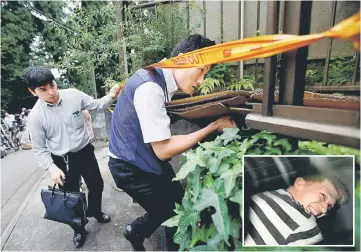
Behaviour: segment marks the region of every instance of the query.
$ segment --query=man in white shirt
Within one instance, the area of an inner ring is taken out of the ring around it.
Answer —
[[[118,101],[113,114],[109,145],[109,167],[116,185],[123,190],[142,206],[148,213],[124,227],[124,237],[131,243],[134,250],[144,250],[143,241],[151,235],[159,226],[164,221],[174,215],[175,202],[181,203],[184,191],[180,183],[173,181],[174,172],[167,160],[191,148],[211,133],[235,126],[235,124],[228,116],[213,122],[206,127],[191,134],[172,136],[170,130],[170,120],[165,107],[165,103],[170,100],[175,92],[179,89],[188,94],[192,93],[193,89],[201,83],[212,66],[209,65],[184,69],[163,69],[155,68],[138,70],[127,82]],[[187,37],[173,49],[171,57],[206,47],[214,45],[214,42],[199,34],[195,34]]]

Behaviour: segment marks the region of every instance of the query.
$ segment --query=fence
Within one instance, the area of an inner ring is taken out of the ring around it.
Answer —
[[[127,5],[130,10],[150,10],[157,11],[157,7],[165,4],[172,6],[171,13],[173,8],[185,7],[186,28],[188,32],[196,23],[199,26],[194,31],[217,41],[218,43],[245,38],[262,34],[266,34],[266,27],[267,25],[266,14],[269,2],[265,1],[175,1],[143,1],[138,4]],[[355,53],[351,43],[343,41],[335,41],[328,39],[319,42],[307,47],[307,53],[306,90],[321,91],[329,91],[333,92],[338,91],[344,92],[353,91],[359,91],[359,84],[360,74],[359,69],[360,61],[360,57],[359,53]],[[302,15],[310,15],[311,19],[309,32],[321,32],[331,27],[335,24],[357,12],[360,7],[359,1],[314,1],[309,12]],[[264,72],[264,59],[257,59],[240,62],[232,66],[237,72],[239,77],[254,75],[257,83],[263,84]],[[285,33],[284,27],[293,20],[285,18],[285,5],[286,1],[279,1],[279,12],[274,18],[278,23],[276,33]],[[172,18],[170,24],[163,24],[174,28],[174,22]],[[202,16],[195,9],[201,10]]]

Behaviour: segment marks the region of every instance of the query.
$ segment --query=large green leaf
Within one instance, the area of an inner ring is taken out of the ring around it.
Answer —
[[[239,158],[236,154],[235,152],[235,154],[228,157],[229,158],[224,159],[224,163],[225,162],[229,164],[237,164],[235,163],[239,162]]]
[[[225,146],[230,142],[234,140],[241,139],[241,137],[237,134],[239,131],[239,129],[235,127],[233,128],[227,128],[223,129],[223,134],[218,139],[223,141],[223,145]]]
[[[191,188],[191,192],[193,196],[192,201],[195,202],[196,202],[197,199],[201,190],[202,185],[200,177],[200,169],[197,169],[193,172],[192,177]]]
[[[233,165],[232,169],[235,175],[237,175],[242,174],[243,170],[242,162],[240,159],[238,162]]]
[[[265,154],[274,155],[282,155],[282,153],[281,149],[277,147],[267,146],[266,147],[267,152],[266,150]]]
[[[222,162],[219,166],[219,167],[215,175],[217,176],[221,176],[222,174],[230,169],[230,164],[225,162]]]
[[[195,211],[191,212],[185,212],[185,214],[180,217],[179,222],[179,228],[180,232],[183,232],[187,230],[188,226],[196,227],[196,224],[200,219],[199,213]]]
[[[217,159],[222,160],[225,158],[229,157],[233,154],[237,154],[236,153],[234,150],[224,147],[223,147],[215,154],[217,155]]]
[[[174,242],[180,245],[180,246],[179,250],[182,251],[189,248],[191,239],[191,235],[189,231],[182,233],[177,233],[174,238]]]
[[[174,180],[181,180],[187,177],[187,175],[195,170],[198,164],[198,158],[196,154],[192,152],[188,152],[190,153],[187,153],[187,162],[184,164],[182,166],[178,172],[175,178],[172,179]]]
[[[253,136],[252,137],[252,138],[257,139],[262,139],[266,140],[268,146],[272,145],[272,141],[277,138],[275,135],[272,135],[266,132],[262,132],[257,134]]]
[[[192,211],[194,203],[193,205],[193,202],[184,198],[182,200],[182,205],[184,210],[182,211],[187,212]]]
[[[226,198],[228,198],[230,195],[235,185],[236,179],[237,176],[234,174],[233,170],[227,170],[229,171],[225,171],[221,176],[221,179],[222,177],[224,181],[225,193]]]
[[[285,151],[287,152],[291,151],[292,147],[292,146],[286,138],[282,138],[284,139],[280,139],[274,142],[273,145],[274,146],[282,146]]]
[[[212,237],[214,236],[217,230],[214,224],[212,223],[208,229],[206,231],[206,235],[207,241]]]
[[[206,157],[206,155],[204,155],[205,150],[204,152],[203,149],[200,147],[199,146],[196,150],[197,161],[198,165],[202,167],[206,167],[207,166],[205,161]]]
[[[240,238],[241,220],[239,219],[232,219],[231,224],[231,235],[234,239],[238,240]]]
[[[214,248],[215,249],[220,247],[218,246],[221,241],[225,239],[224,238],[221,233],[218,233],[213,236],[213,237],[208,240],[207,244],[210,248]]]
[[[219,158],[211,157],[207,160],[207,167],[208,167],[210,172],[213,173],[214,173],[218,170],[220,163],[221,165],[221,160]]]
[[[169,227],[173,227],[178,226],[179,220],[180,220],[180,216],[178,215],[176,215],[172,217],[166,221],[161,224],[163,226]]]
[[[219,177],[220,178],[215,179],[214,183],[212,189],[213,187],[214,192],[215,192],[220,196],[225,197],[225,192],[224,181],[223,179]]]
[[[190,248],[193,248],[197,243],[198,242],[200,241],[205,242],[207,241],[206,232],[207,232],[206,229],[202,228],[203,229],[196,228],[192,233],[192,240],[190,246]]]
[[[175,203],[176,209],[175,208],[174,212],[179,215],[183,214],[184,211],[184,207],[181,205],[177,203]]]
[[[211,174],[210,173],[206,173],[208,174],[204,175],[203,180],[203,187],[205,188],[209,188],[213,187],[214,183],[214,180]]]
[[[237,155],[241,156],[245,154],[249,148],[253,147],[254,143],[257,142],[258,139],[253,139],[245,138],[247,139],[243,140],[241,144],[238,149],[239,149],[239,154]]]
[[[194,209],[198,211],[201,211],[206,208],[212,206],[214,207],[216,211],[212,216],[213,223],[214,223],[216,227],[218,232],[224,240],[224,241],[228,241],[229,234],[230,230],[230,221],[228,215],[228,211],[226,203],[224,198],[216,193],[216,192],[210,189],[206,188],[205,187],[202,191],[201,196],[198,202],[194,205]]]

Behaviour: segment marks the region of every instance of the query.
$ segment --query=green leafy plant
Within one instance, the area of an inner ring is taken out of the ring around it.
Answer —
[[[327,84],[331,85],[342,85],[350,82],[353,74],[356,57],[355,56],[351,57],[343,58],[345,57],[332,58],[330,61],[329,68]],[[308,64],[306,72],[306,82],[309,84],[322,83],[324,76],[324,65],[316,62],[312,62]],[[358,70],[357,80],[359,80],[359,72]]]
[[[206,78],[202,83],[202,84],[198,86],[196,92],[202,95],[205,95],[216,92],[216,91],[220,90],[223,85],[222,84],[218,79],[210,78]]]
[[[309,83],[318,83],[322,82],[323,78],[323,75],[321,71],[317,71],[316,69],[307,69],[306,72],[306,82]]]
[[[254,90],[255,85],[255,81],[254,74],[250,76],[246,75],[242,80],[237,79],[232,75],[231,70],[228,64],[218,64],[207,74],[207,78],[202,82],[203,83],[196,88],[196,93],[201,95],[205,95],[216,92],[227,90],[235,91],[238,90]]]
[[[225,129],[224,134],[216,138],[216,141],[203,143],[196,149],[186,153],[186,162],[177,174],[175,180],[187,179],[187,185],[186,192],[181,205],[177,205],[175,210],[177,215],[165,222],[164,225],[169,226],[179,226],[173,241],[181,245],[181,250],[187,249],[196,250],[214,250],[237,249],[241,249],[240,234],[241,223],[242,185],[241,181],[242,175],[242,156],[245,154],[275,154],[290,153],[292,148],[286,139],[278,139],[277,136],[263,132],[244,139],[238,135],[239,129],[234,128],[232,129]]]
[[[254,86],[255,84],[254,80],[245,78],[244,79],[238,80],[233,81],[230,85],[227,85],[225,89],[228,90],[236,91],[237,90],[254,90]]]
[[[340,57],[335,59],[331,59],[331,64],[330,62],[329,70],[328,83],[332,85],[341,85],[345,83],[350,82],[353,74],[354,65],[355,63],[356,58],[355,56],[350,58],[346,58]]]
[[[299,141],[299,142],[298,146],[299,150],[305,150],[313,152],[318,154],[325,155],[355,155],[355,161],[359,166],[360,164],[360,151],[361,150],[348,147],[336,145],[334,144],[328,144],[323,142],[313,141]]]
[[[186,161],[176,175],[175,180],[186,179],[187,184],[184,197],[181,205],[176,204],[175,216],[163,223],[164,226],[178,228],[173,240],[180,245],[180,250],[203,251],[246,250],[256,250],[251,248],[243,248],[241,240],[241,229],[242,221],[241,217],[242,193],[242,156],[246,154],[260,155],[265,154],[302,154],[334,152],[346,154],[355,153],[354,149],[331,145],[325,147],[322,143],[314,142],[299,142],[300,149],[295,149],[285,137],[263,131],[254,135],[245,137],[240,136],[239,128],[225,129],[223,134],[211,142],[200,143],[199,147],[184,154]],[[287,250],[300,251],[310,248],[295,248],[287,247]],[[325,248],[312,248],[312,250],[325,250]],[[280,248],[270,248],[266,250],[280,250]]]
[[[187,31],[187,22],[185,14],[184,16],[186,6],[183,4],[161,5],[158,6],[154,9],[146,9],[130,10],[126,11],[126,17],[127,21],[124,25],[125,42],[130,51],[126,54],[130,62],[131,70],[130,72],[133,73],[140,68],[157,62],[165,58],[169,58],[175,45],[189,34],[193,32],[197,25],[197,20],[202,21],[202,16],[201,11],[198,6],[192,3],[190,5],[190,10],[197,18],[194,23],[195,27],[190,27],[190,31]]]
[[[207,78],[211,78],[219,80],[219,82],[223,85],[224,85],[229,82],[234,78],[233,74],[231,72],[231,68],[229,63],[226,63],[222,64],[218,64],[212,67],[212,69],[208,72],[207,77]]]

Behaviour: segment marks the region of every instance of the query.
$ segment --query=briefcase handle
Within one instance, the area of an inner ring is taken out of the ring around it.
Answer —
[[[53,202],[55,197],[55,190],[57,183],[55,183],[52,189],[52,192],[50,198],[50,204],[52,205]],[[68,198],[66,195],[66,191],[64,189],[63,191],[64,195],[63,199],[64,203],[64,207],[66,207],[67,202]],[[65,184],[65,180],[62,179],[63,183],[64,184]]]

